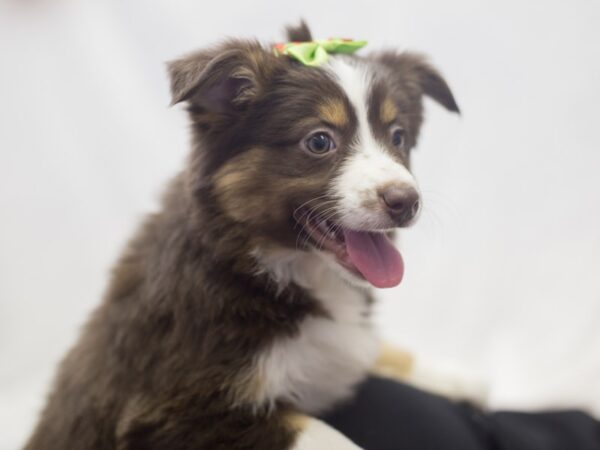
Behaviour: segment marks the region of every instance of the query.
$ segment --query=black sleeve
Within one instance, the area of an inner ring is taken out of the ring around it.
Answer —
[[[366,450],[566,450],[600,450],[600,424],[586,414],[576,411],[533,413],[499,412],[486,414],[476,408],[466,404],[455,403],[446,399],[388,379],[372,377],[360,386],[354,399],[321,418]]]

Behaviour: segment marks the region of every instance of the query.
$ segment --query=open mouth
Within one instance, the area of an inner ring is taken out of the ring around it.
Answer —
[[[294,218],[308,236],[317,249],[328,251],[334,255],[338,263],[356,276],[366,280],[374,286],[380,288],[387,288],[396,286],[401,282],[404,272],[404,264],[400,254],[386,233],[378,231],[354,230],[342,226],[330,220],[320,218],[319,215],[308,209],[301,209],[295,212]]]

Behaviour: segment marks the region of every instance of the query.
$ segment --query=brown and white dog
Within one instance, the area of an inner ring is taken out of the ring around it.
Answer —
[[[147,449],[351,449],[357,446],[313,416],[352,396],[353,388],[370,373],[396,376],[450,395],[470,396],[470,385],[427,369],[427,365],[400,350],[383,350],[370,322],[371,287],[392,287],[403,277],[403,260],[390,239],[393,229],[411,224],[419,212],[420,195],[408,163],[422,123],[422,96],[429,96],[453,112],[459,109],[445,81],[422,57],[409,53],[383,52],[364,57],[332,54],[325,65],[311,68],[251,41],[231,40],[170,63],[173,103],[187,102],[193,133],[193,146],[187,167],[172,181],[159,212],[148,218],[117,263],[106,296],[60,368],[56,383],[27,450]],[[308,41],[313,38],[305,24],[287,30],[290,41]]]

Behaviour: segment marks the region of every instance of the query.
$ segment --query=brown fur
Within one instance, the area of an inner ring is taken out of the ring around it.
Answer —
[[[307,25],[303,19],[298,26],[290,26],[286,27],[287,37],[288,35],[288,41],[293,41],[304,42],[313,40],[312,35]]]
[[[279,402],[273,411],[258,409],[245,398],[261,381],[245,376],[250,370],[253,357],[279,337],[294,336],[305,317],[328,314],[309,293],[292,283],[279,292],[267,275],[261,274],[250,252],[257,245],[297,246],[299,237],[291,218],[294,207],[321,194],[345,156],[343,150],[331,158],[312,159],[298,149],[298,142],[319,122],[319,106],[326,97],[335,103],[335,119],[344,110],[344,120],[337,123],[342,148],[352,141],[355,118],[342,91],[326,73],[276,56],[256,43],[231,40],[217,47],[191,54],[170,64],[173,103],[187,101],[195,141],[187,168],[173,180],[163,199],[161,211],[145,221],[116,264],[104,300],[85,327],[78,342],[62,362],[46,406],[26,450],[171,449],[285,449],[290,447],[298,428],[291,406]],[[391,109],[382,102],[393,101],[413,146],[421,120],[421,96],[426,93],[450,108],[457,109],[444,81],[419,58],[388,53],[373,57],[384,75],[373,95],[372,113],[381,121],[380,111]],[[307,26],[289,30],[290,39],[311,40]],[[380,123],[378,133],[384,137],[386,124]]]
[[[319,108],[319,117],[327,124],[342,128],[348,124],[349,120],[348,114],[345,103],[337,98],[332,100],[325,100]]]

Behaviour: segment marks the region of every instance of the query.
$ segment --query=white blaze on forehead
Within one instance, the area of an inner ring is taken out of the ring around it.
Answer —
[[[358,122],[356,133],[357,140],[352,149],[353,153],[345,162],[332,186],[333,194],[340,198],[339,211],[343,216],[342,220],[347,227],[361,229],[390,227],[389,218],[382,211],[376,211],[364,205],[368,203],[377,204],[378,196],[378,188],[390,184],[404,185],[416,188],[416,181],[406,167],[393,158],[374,137],[368,118],[368,102],[373,80],[373,75],[365,64],[342,57],[330,57],[327,67],[347,96],[355,111]]]

